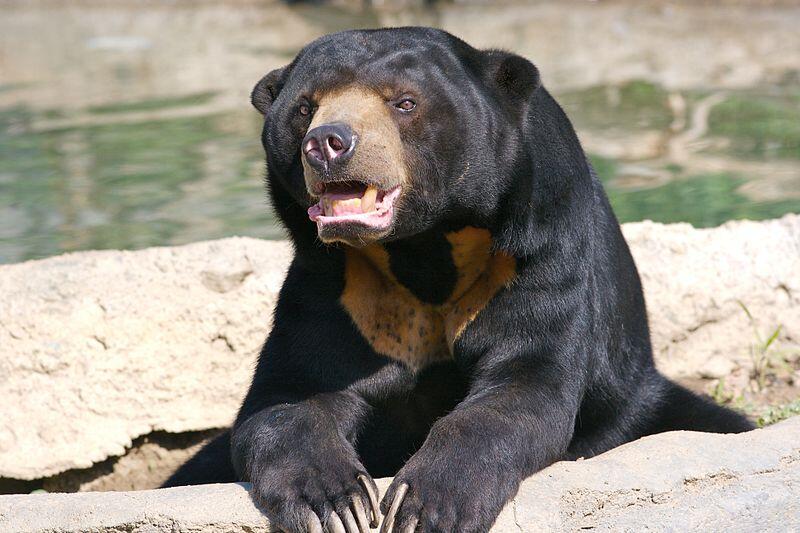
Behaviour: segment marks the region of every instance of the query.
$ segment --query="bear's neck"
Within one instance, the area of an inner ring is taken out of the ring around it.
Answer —
[[[340,302],[362,335],[377,353],[402,361],[414,369],[420,369],[437,361],[447,360],[455,356],[456,342],[466,328],[499,291],[514,281],[516,274],[516,259],[502,252],[493,252],[489,231],[466,226],[460,230],[382,245],[372,245],[361,249],[349,248],[345,249],[344,282]]]
[[[489,231],[473,227],[465,227],[455,231],[432,230],[412,237],[384,244],[375,244],[350,252],[363,256],[380,276],[385,283],[399,285],[410,292],[414,297],[426,304],[441,305],[459,298],[485,272],[491,256],[492,243]]]

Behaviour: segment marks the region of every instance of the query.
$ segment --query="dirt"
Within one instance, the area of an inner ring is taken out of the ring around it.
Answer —
[[[682,378],[678,380],[681,384],[698,393],[708,395],[718,403],[741,411],[761,425],[778,422],[782,417],[775,418],[774,414],[770,416],[770,412],[785,412],[787,416],[800,411],[800,357],[795,353],[766,369],[759,376],[753,369],[737,368],[727,375],[716,379],[706,379],[695,377]]]
[[[73,469],[51,477],[29,481],[24,481],[7,478],[0,478],[0,494],[9,494],[30,493],[34,491],[57,492],[141,490],[158,488],[175,469],[195,453],[206,442],[222,430],[210,430],[182,433],[154,432],[136,439],[124,456],[110,458],[87,469]]]

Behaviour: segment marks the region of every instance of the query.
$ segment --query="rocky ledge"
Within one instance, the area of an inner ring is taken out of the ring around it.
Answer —
[[[153,488],[176,462],[174,452],[186,453],[172,442],[158,446],[158,438],[228,426],[247,387],[256,354],[270,326],[272,309],[291,253],[288,243],[235,238],[183,246],[129,251],[83,252],[0,267],[0,438],[0,490],[3,481],[44,480],[47,490]],[[685,224],[664,225],[647,222],[627,224],[623,227],[643,278],[658,365],[669,375],[678,378],[722,377],[741,367],[750,376],[753,363],[754,327],[768,332],[780,325],[775,343],[789,358],[800,350],[800,215],[788,215],[780,219],[761,222],[732,222],[715,229],[699,230]],[[206,497],[208,490],[233,498],[242,488],[217,487],[152,495],[76,496],[74,500],[36,496],[29,501],[92,507],[95,498],[111,498],[110,502],[164,502]],[[682,445],[678,452],[678,436],[658,437],[674,448],[665,461],[694,461],[694,454],[727,453],[724,437],[681,436],[711,449]],[[581,510],[603,486],[590,489],[587,475],[575,474],[588,489],[568,494]],[[634,480],[645,480],[619,462],[620,455],[611,455],[593,465],[614,462]],[[647,489],[614,495],[614,501],[638,501]],[[66,473],[78,477],[67,486],[43,478]],[[583,472],[580,465],[562,465],[549,472]],[[536,477],[530,487],[552,482],[549,474]],[[602,503],[590,516],[600,516],[609,508]],[[677,505],[677,498],[652,509]],[[756,435],[780,435],[773,429]],[[540,514],[550,507],[535,504]],[[148,507],[134,504],[131,513]],[[104,465],[100,473],[89,468]]]
[[[585,530],[606,531],[792,531],[800,527],[800,416],[769,427],[739,435],[717,435],[688,432],[673,432],[647,437],[588,460],[557,463],[528,479],[500,516],[492,531],[506,533]],[[111,532],[189,531],[266,532],[276,531],[252,503],[245,484],[227,484],[132,492],[118,492],[0,496],[0,531],[61,533],[74,531]],[[390,479],[379,482],[383,492]]]

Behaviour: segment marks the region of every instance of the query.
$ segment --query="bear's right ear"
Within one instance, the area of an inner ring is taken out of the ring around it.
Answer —
[[[484,52],[485,64],[491,77],[491,82],[512,99],[524,101],[541,85],[539,72],[535,65],[521,56],[512,53],[499,50],[488,50]]]
[[[286,73],[289,67],[284,67],[273,70],[262,78],[256,85],[251,93],[251,103],[262,115],[266,115],[281,89],[284,83]]]

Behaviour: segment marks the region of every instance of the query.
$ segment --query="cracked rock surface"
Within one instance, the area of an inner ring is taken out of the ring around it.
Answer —
[[[135,437],[156,431],[183,432],[228,426],[249,384],[255,356],[271,323],[272,309],[290,257],[289,243],[234,238],[171,248],[154,248],[138,251],[98,251],[74,253],[48,259],[0,267],[0,398],[4,398],[0,423],[0,477],[32,479],[90,466],[111,456],[123,454]]]
[[[717,377],[731,367],[752,365],[749,349],[754,342],[753,325],[768,333],[778,325],[782,325],[779,339],[784,350],[797,352],[800,344],[800,215],[787,215],[780,219],[758,222],[730,222],[714,229],[695,229],[686,223],[665,225],[649,222],[625,224],[623,230],[639,269],[645,293],[655,358],[661,371],[672,377]],[[745,305],[757,323],[751,324],[741,306]]]
[[[291,254],[289,243],[239,237],[183,246],[132,251],[91,251],[0,267],[0,477],[29,480],[87,467],[126,452],[133,439],[157,431],[176,433],[224,427],[230,423],[247,388],[256,355],[271,324],[271,312]],[[642,275],[650,317],[654,348],[659,367],[673,377],[716,375],[749,364],[752,328],[739,303],[743,302],[765,327],[783,324],[778,341],[785,348],[798,351],[800,339],[800,215],[788,215],[780,219],[761,222],[730,222],[718,228],[699,230],[685,224],[632,223],[623,227]]]
[[[600,531],[791,531],[800,527],[800,416],[769,427],[738,435],[718,435],[689,432],[673,432],[647,437],[588,460],[557,463],[528,479],[499,518],[492,531],[496,533],[593,530]],[[246,484],[226,484],[132,492],[120,492],[0,496],[0,531],[59,533],[77,531],[108,532],[183,531],[275,532],[250,500]],[[379,480],[380,491],[385,491],[390,479]]]

